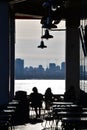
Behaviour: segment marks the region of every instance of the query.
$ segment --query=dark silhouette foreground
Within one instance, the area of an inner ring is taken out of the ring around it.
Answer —
[[[40,117],[41,113],[42,104],[43,100],[43,95],[40,93],[38,93],[38,89],[35,87],[31,90],[33,91],[30,95],[29,101],[31,106],[31,107],[35,109],[36,117]],[[39,108],[39,112],[38,114],[38,110]]]

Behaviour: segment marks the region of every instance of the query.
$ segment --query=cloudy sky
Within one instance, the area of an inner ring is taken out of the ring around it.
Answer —
[[[55,63],[61,65],[59,64],[63,61],[65,61],[65,32],[63,31],[50,31],[50,34],[53,35],[53,38],[48,40],[45,39],[44,42],[47,47],[48,48],[42,49],[36,47],[39,45],[40,45],[41,39],[41,31],[42,33],[41,27],[40,20],[16,20],[16,28],[15,32],[16,36],[15,51],[15,57],[18,58],[24,59],[24,65],[27,66],[31,66],[36,67],[41,64],[43,67],[47,67],[49,63]],[[57,26],[60,30],[60,28],[64,29],[65,25],[64,21],[63,21]]]

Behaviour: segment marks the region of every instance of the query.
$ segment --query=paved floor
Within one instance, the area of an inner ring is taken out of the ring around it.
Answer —
[[[15,126],[13,130],[15,129],[16,130],[42,130],[43,128],[41,125],[41,123],[33,124],[28,123],[24,125],[21,125]]]
[[[56,127],[55,127],[55,122],[53,123],[53,121],[50,122],[50,124],[49,124],[49,121],[47,122],[46,127],[45,126],[46,121],[43,121],[44,122],[40,121],[36,123],[35,122],[32,122],[32,123],[26,123],[22,125],[17,125],[17,126],[14,126],[12,130],[55,130],[56,129]],[[58,130],[61,130],[61,127],[60,126],[61,126],[61,122],[59,124],[57,128]],[[51,127],[51,126],[53,126]],[[52,123],[53,123],[53,124]],[[45,129],[44,129],[45,128]]]
[[[27,121],[29,122],[22,125],[18,125],[14,126],[12,130],[50,130],[50,129],[53,130],[54,129],[55,130],[56,126],[55,128],[56,125],[54,120],[54,123],[51,119],[50,123],[49,121],[45,122],[47,121],[43,119],[43,116],[45,112],[46,115],[47,111],[44,112],[43,110],[42,110],[41,114],[42,112],[41,118],[36,119],[35,116],[36,118],[34,110],[33,112],[32,110],[30,114],[31,116],[31,120]],[[58,130],[62,130],[60,129],[59,129],[61,124],[58,125]],[[52,127],[51,128],[51,126],[52,126]],[[44,129],[44,128],[45,128],[46,129]]]

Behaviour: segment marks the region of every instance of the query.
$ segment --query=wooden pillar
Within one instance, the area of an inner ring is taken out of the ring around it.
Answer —
[[[79,32],[78,28],[80,24],[80,20],[76,18],[69,18],[71,19],[66,19],[66,91],[69,90],[70,87],[73,86],[75,90],[76,100],[77,102],[79,99],[80,81],[78,80],[80,80],[79,76],[80,78],[80,51],[79,53],[80,49],[79,36]]]
[[[9,44],[10,44],[9,49],[9,75],[10,73],[9,80],[9,94],[10,92],[9,100],[12,100],[14,97],[14,71],[15,57],[15,18],[14,13],[10,8],[10,17],[9,22],[10,20],[9,24],[10,28],[10,32],[8,33],[10,33],[9,40],[10,41]]]
[[[9,97],[9,7],[8,2],[5,2],[1,1],[0,4],[0,105],[4,105],[8,103]]]

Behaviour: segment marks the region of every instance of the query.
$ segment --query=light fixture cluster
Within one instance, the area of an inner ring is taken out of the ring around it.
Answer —
[[[47,40],[51,38],[53,38],[53,36],[49,34],[49,30],[51,30],[53,28],[57,28],[56,24],[57,24],[61,21],[61,17],[59,17],[56,19],[53,18],[53,14],[58,10],[64,5],[65,0],[45,0],[42,5],[43,8],[45,13],[44,14],[44,15],[41,20],[42,28],[42,33],[44,29],[45,33],[43,36],[43,32],[41,37],[42,39],[42,40],[40,44],[41,45],[37,47],[44,49],[42,48],[46,48],[46,46],[44,44],[43,39],[47,39]]]
[[[40,45],[37,47],[43,49],[48,47],[44,45],[43,36],[43,27],[42,29],[42,33]]]

